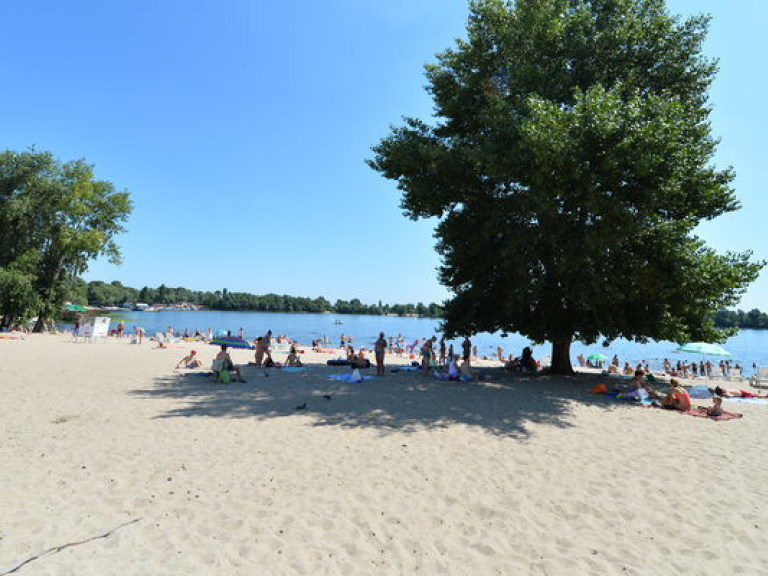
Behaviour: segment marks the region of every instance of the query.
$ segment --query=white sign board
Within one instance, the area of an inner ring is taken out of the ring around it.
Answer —
[[[105,337],[108,335],[109,331],[110,317],[91,317],[83,320],[80,329],[80,335],[86,338]]]

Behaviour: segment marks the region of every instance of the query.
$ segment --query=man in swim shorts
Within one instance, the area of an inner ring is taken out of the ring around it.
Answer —
[[[721,397],[752,398],[768,398],[768,393],[760,394],[740,389],[729,389],[718,386],[712,390],[716,395]]]

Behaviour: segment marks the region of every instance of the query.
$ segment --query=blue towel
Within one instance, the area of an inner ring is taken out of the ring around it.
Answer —
[[[360,379],[353,379],[353,373],[344,373],[342,374],[332,374],[328,375],[328,378],[334,380],[342,381],[359,383],[360,382],[368,381],[377,380],[378,378],[370,376],[363,376],[361,375]]]
[[[724,397],[723,399],[724,401],[754,404],[764,405],[768,405],[768,399],[758,398],[751,398],[729,397]]]

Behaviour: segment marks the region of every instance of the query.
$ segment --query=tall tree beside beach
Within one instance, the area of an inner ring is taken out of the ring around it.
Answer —
[[[405,214],[412,219],[437,218],[437,249],[443,261],[438,278],[454,293],[445,310],[445,329],[450,335],[488,331],[519,332],[537,342],[552,341],[552,371],[571,373],[570,346],[573,339],[591,343],[618,338],[722,341],[728,332],[714,327],[715,311],[735,304],[762,267],[748,252],[717,254],[693,233],[699,223],[740,208],[731,186],[733,171],[712,167],[716,141],[710,133],[708,91],[718,65],[701,54],[709,17],[698,16],[683,20],[668,13],[663,0],[473,0],[470,5],[466,39],[436,56],[438,62],[426,66],[427,88],[434,100],[435,114],[432,124],[409,117],[376,146],[369,166],[397,182]]]
[[[112,262],[120,262],[120,251],[114,237],[124,230],[122,225],[132,210],[128,191],[117,192],[111,182],[95,179],[92,166],[81,160],[62,162],[54,158],[52,153],[29,150],[22,152],[6,151],[0,154],[0,283],[3,290],[0,305],[4,324],[37,314],[38,318],[35,331],[42,330],[44,321],[56,315],[70,279],[86,271],[89,261],[105,255]]]

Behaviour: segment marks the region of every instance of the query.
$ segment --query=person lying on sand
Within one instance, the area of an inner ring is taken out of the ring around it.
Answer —
[[[176,370],[182,366],[190,369],[197,368],[202,366],[202,362],[196,357],[196,350],[191,350],[189,354],[180,360],[175,367]]]
[[[768,393],[762,394],[751,392],[746,390],[736,389],[729,389],[718,386],[713,389],[709,390],[718,396],[723,397],[758,398],[768,398]]]

